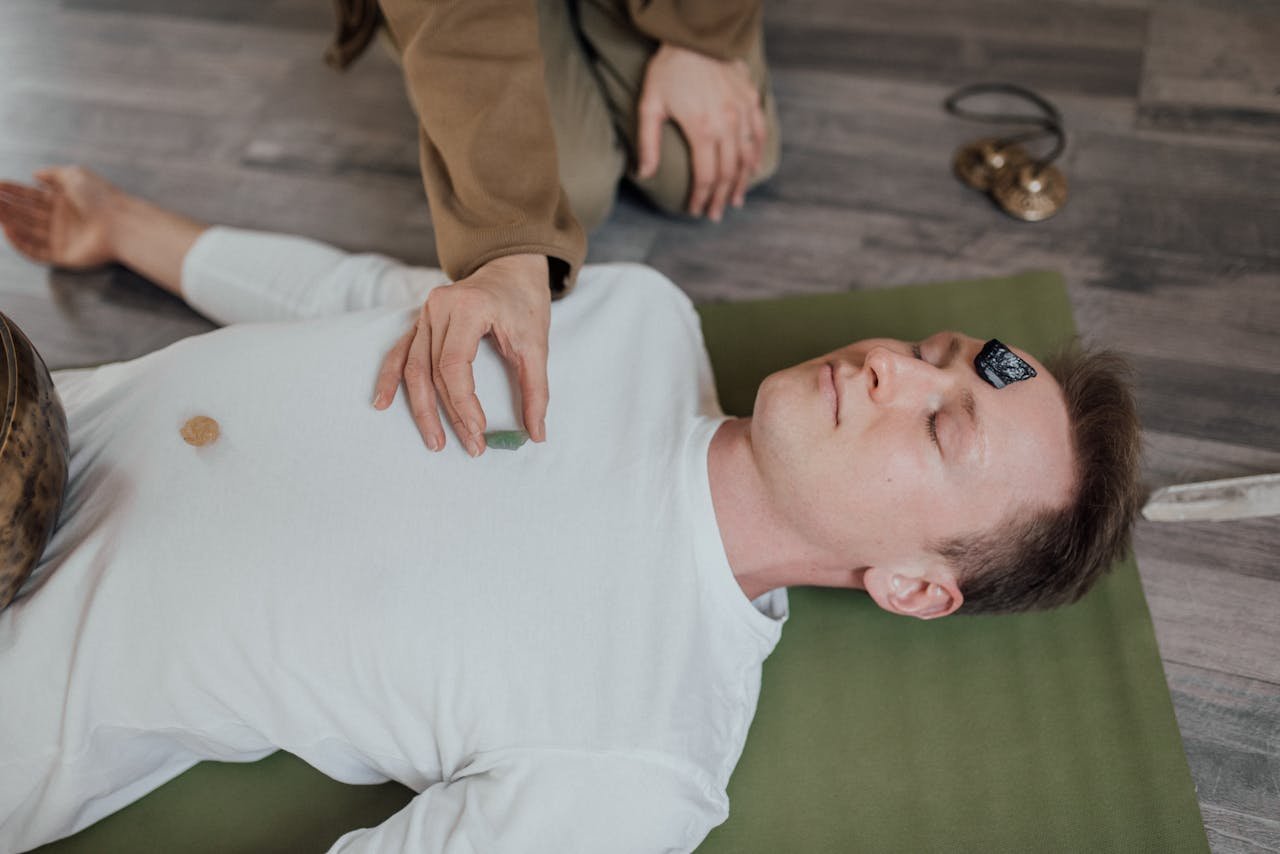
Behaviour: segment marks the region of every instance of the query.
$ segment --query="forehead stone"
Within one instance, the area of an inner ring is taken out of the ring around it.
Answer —
[[[996,339],[988,340],[973,361],[979,376],[995,388],[1000,389],[1014,382],[1034,378],[1037,374],[1034,368],[1011,351]]]

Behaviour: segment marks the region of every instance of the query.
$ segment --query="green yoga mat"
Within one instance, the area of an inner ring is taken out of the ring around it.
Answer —
[[[766,663],[759,710],[729,789],[732,815],[699,849],[699,854],[789,854],[793,852],[1206,852],[1208,848],[1135,564],[1126,560],[1079,604],[1050,613],[1001,617],[954,617],[927,623],[886,615],[860,592],[792,589],[790,618],[778,648]],[[700,309],[724,407],[731,414],[749,414],[758,381],[769,372],[864,337],[918,338],[947,327],[1008,341],[1042,356],[1074,333],[1069,304],[1059,276],[1035,273],[994,280],[707,306]],[[360,787],[337,784],[285,753],[248,765],[203,763],[126,809],[42,852],[320,852],[350,828],[373,825],[406,803],[412,793],[396,785]]]

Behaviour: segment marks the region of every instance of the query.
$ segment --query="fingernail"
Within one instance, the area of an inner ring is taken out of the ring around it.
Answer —
[[[541,442],[546,442],[546,430],[545,421],[540,421],[538,425],[538,437],[536,441]]]
[[[375,396],[373,400],[372,404],[374,408],[382,408],[384,401],[384,395],[382,392],[378,392]]]
[[[711,214],[710,218],[712,222],[718,223],[721,221],[722,215],[720,211],[716,211]]]
[[[434,452],[440,450],[440,439],[435,435],[433,434],[426,437],[426,443],[429,449]]]
[[[469,455],[474,458],[479,454],[479,446],[477,441],[471,437],[466,438],[466,447]]]

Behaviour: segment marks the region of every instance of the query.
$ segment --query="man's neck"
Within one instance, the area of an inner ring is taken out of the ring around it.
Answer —
[[[731,419],[720,426],[712,440],[708,453],[708,470],[714,511],[728,560],[738,582],[747,598],[753,599],[775,588],[796,585],[832,586],[861,588],[861,572],[850,569],[851,561],[822,554],[796,534],[771,504],[752,452],[750,428],[752,419]]]

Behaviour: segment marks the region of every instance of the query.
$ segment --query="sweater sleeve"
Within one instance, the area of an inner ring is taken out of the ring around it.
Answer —
[[[192,307],[221,324],[313,318],[385,306],[418,306],[433,287],[447,283],[447,278],[440,270],[410,267],[378,254],[350,254],[320,242],[300,237],[215,226],[205,231],[188,252],[182,267],[181,284],[184,297]]]
[[[585,258],[586,240],[560,185],[554,137],[539,41],[537,10],[533,0],[381,0],[386,21],[401,51],[408,94],[420,123],[421,166],[442,267],[454,279],[464,278],[491,259],[517,253],[543,254],[552,259],[553,291],[572,281]]]
[[[745,58],[755,43],[761,23],[761,5],[759,0],[626,0],[630,18],[638,30],[657,41],[696,51],[721,60]]]
[[[390,854],[409,850],[426,854],[569,854],[691,852],[727,814],[727,802],[722,793],[701,785],[697,773],[671,760],[621,752],[541,749],[504,751],[481,755],[452,780],[428,787],[399,812],[377,827],[349,832],[335,843],[329,854]]]

